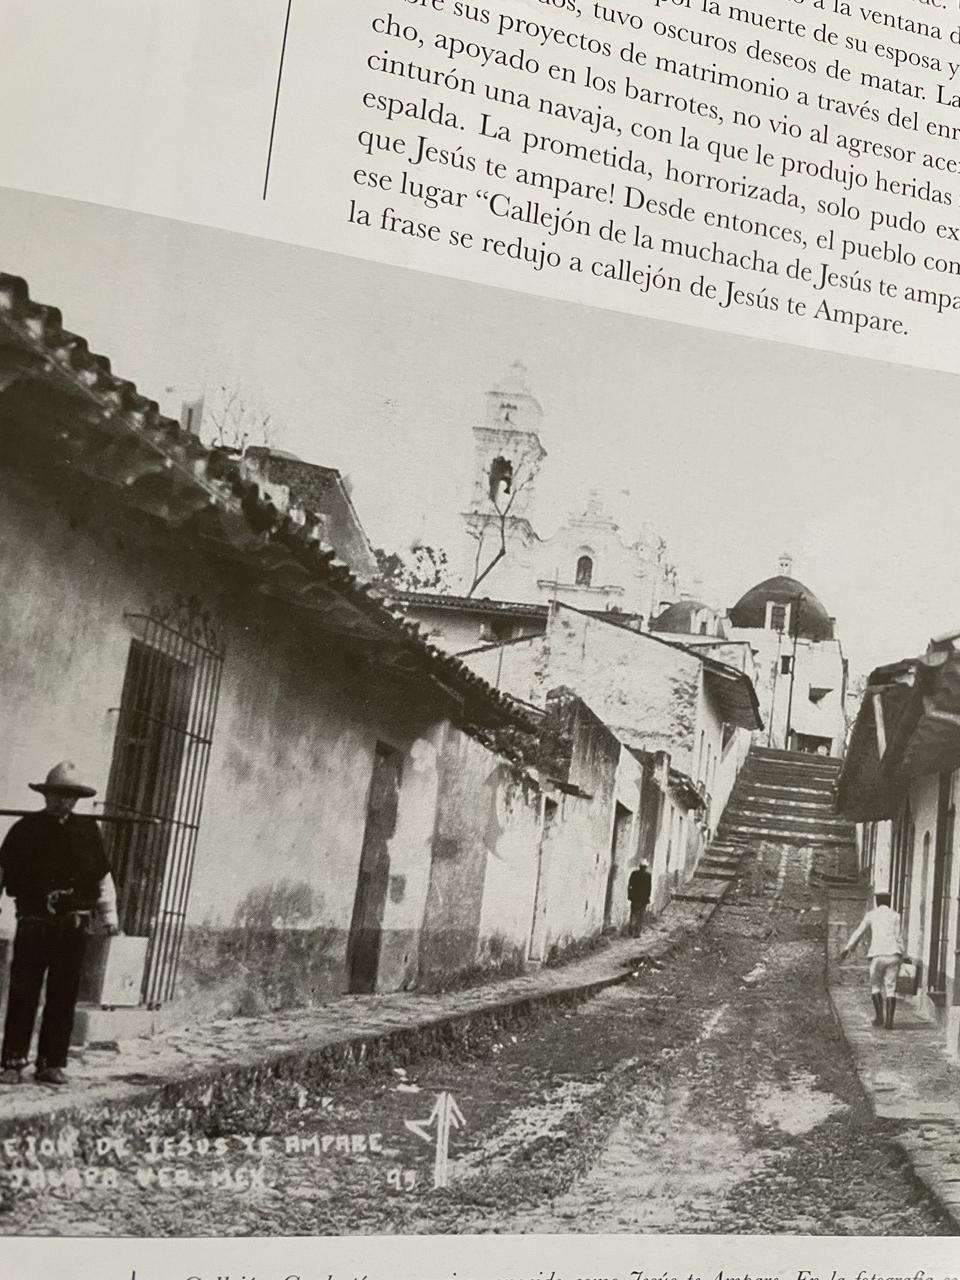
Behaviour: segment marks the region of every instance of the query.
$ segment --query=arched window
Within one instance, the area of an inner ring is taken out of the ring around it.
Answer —
[[[593,559],[588,555],[581,555],[577,561],[576,569],[575,582],[577,586],[590,586],[592,581],[593,569]]]
[[[496,502],[501,492],[507,494],[511,492],[513,480],[513,465],[510,460],[501,456],[494,458],[491,464],[488,477],[489,489],[489,494],[492,501]]]

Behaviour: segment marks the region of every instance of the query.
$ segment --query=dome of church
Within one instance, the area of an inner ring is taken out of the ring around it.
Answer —
[[[700,632],[700,615],[705,612],[712,618],[713,612],[707,604],[694,599],[682,599],[671,604],[649,623],[651,631],[682,635],[692,635]]]
[[[797,634],[801,637],[814,641],[834,639],[834,623],[824,606],[809,588],[791,575],[792,563],[788,557],[782,557],[780,564],[781,573],[759,583],[746,592],[729,612],[730,623],[736,628],[765,629],[771,627],[770,606],[796,606],[798,596],[802,596]],[[795,629],[794,620],[791,616],[789,630],[791,636]]]

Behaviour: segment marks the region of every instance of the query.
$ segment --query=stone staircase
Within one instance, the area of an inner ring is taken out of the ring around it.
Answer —
[[[834,812],[834,789],[843,762],[839,759],[753,746],[720,821],[715,837],[699,864],[693,880],[673,895],[711,901],[721,896],[729,883],[737,877],[743,855],[763,843],[815,847],[817,851],[817,879],[825,886],[850,884],[855,878],[854,825]]]
[[[791,844],[848,845],[853,837],[853,824],[834,813],[834,790],[843,761],[835,758],[753,747],[720,822],[715,843],[762,839]]]

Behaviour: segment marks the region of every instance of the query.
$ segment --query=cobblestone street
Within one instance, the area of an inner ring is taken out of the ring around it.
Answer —
[[[506,1034],[467,1037],[457,1056],[374,1073],[359,1071],[322,1091],[272,1080],[251,1091],[202,1132],[168,1112],[128,1127],[112,1150],[89,1153],[88,1186],[6,1187],[4,1231],[15,1233],[102,1234],[313,1234],[379,1232],[747,1232],[878,1235],[950,1234],[950,1224],[898,1158],[889,1140],[899,1131],[896,1120],[875,1121],[829,1007],[824,981],[825,909],[812,855],[771,843],[760,860],[748,856],[739,880],[711,922],[663,966],[641,963],[633,979],[573,1008],[541,1010]],[[428,1122],[437,1094],[451,1092],[467,1124],[451,1132],[448,1188],[433,1189],[433,1128],[418,1135],[404,1121]]]

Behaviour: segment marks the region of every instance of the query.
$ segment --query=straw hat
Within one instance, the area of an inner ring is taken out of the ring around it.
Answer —
[[[96,789],[80,782],[76,765],[70,761],[64,761],[51,768],[44,782],[28,784],[31,789],[40,793],[55,792],[67,793],[82,797],[90,797],[96,794]]]

